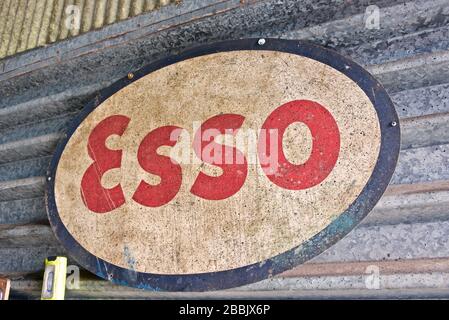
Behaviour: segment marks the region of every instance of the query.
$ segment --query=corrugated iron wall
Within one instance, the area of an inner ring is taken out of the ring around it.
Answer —
[[[270,298],[383,297],[449,297],[449,0],[305,1],[239,1],[190,0],[176,6],[169,6],[54,45],[0,61],[0,273],[13,278],[12,298],[39,298],[44,257],[64,252],[54,237],[46,218],[44,199],[44,176],[55,145],[68,123],[96,92],[127,73],[163,56],[200,43],[244,37],[280,37],[292,39],[304,39],[333,48],[359,62],[381,81],[393,99],[402,124],[402,147],[399,163],[389,189],[371,214],[343,240],[308,263],[277,277],[255,284],[227,291],[207,293],[157,293],[116,286],[88,275],[83,275],[80,289],[67,291],[67,298],[256,297]],[[379,10],[379,25],[376,24],[376,8],[368,5],[376,5]]]
[[[0,58],[52,43],[85,33],[102,27],[158,8],[176,2],[171,0],[0,0]]]

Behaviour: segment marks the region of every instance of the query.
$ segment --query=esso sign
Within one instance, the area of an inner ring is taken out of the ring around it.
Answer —
[[[301,190],[310,188],[322,182],[331,172],[337,161],[340,148],[340,137],[337,123],[327,109],[316,102],[305,100],[295,100],[287,103],[275,109],[264,122],[258,136],[257,149],[257,158],[266,176],[273,184],[288,190]],[[213,176],[200,172],[189,190],[191,194],[206,200],[224,200],[236,194],[242,187],[247,177],[248,162],[244,153],[235,147],[215,143],[215,138],[221,135],[235,136],[245,121],[245,116],[237,114],[219,114],[204,121],[194,134],[193,149],[198,159],[205,163],[219,167],[222,171],[221,176]],[[121,169],[122,150],[109,149],[106,145],[106,140],[113,135],[123,136],[131,119],[123,115],[112,115],[99,122],[88,136],[87,152],[93,163],[86,169],[81,181],[81,196],[86,207],[92,212],[101,213],[110,212],[126,203],[125,195],[119,182],[114,188],[105,188],[102,183],[102,178],[111,169]],[[178,126],[169,125],[159,127],[149,132],[139,144],[136,158],[142,169],[151,174],[159,176],[161,181],[156,186],[141,180],[131,199],[145,207],[160,207],[170,202],[178,193],[182,184],[182,166],[173,158],[158,154],[158,149],[163,146],[174,147],[184,129]],[[293,164],[287,159],[283,150],[283,138],[287,127],[298,122],[305,124],[310,131],[313,142],[308,160],[302,164]],[[189,146],[183,146],[187,152]]]
[[[399,150],[399,129],[397,115],[385,90],[361,67],[333,52],[303,42],[268,39],[262,47],[256,39],[225,42],[193,49],[180,55],[156,62],[100,92],[95,100],[86,107],[68,129],[66,137],[58,146],[48,176],[47,202],[50,222],[56,235],[67,250],[82,266],[100,276],[120,284],[155,290],[213,290],[233,287],[265,279],[311,259],[344,236],[371,210],[386,188],[395,166]]]

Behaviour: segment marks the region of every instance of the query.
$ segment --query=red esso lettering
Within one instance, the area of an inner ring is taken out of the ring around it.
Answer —
[[[338,158],[340,147],[340,138],[338,126],[334,119],[328,110],[319,104],[315,102],[307,100],[297,100],[285,104],[279,107],[271,113],[263,124],[258,145],[258,152],[262,168],[267,176],[272,182],[280,187],[291,190],[300,190],[310,188],[322,182],[330,173],[334,167]],[[283,136],[288,126],[296,122],[301,122],[308,126],[312,136],[312,149],[310,157],[304,164],[296,165],[289,162],[285,157],[282,146]],[[277,147],[273,149],[276,150],[278,163],[273,171],[273,165],[270,160],[271,156],[269,153],[274,142]],[[273,139],[269,132],[273,130],[278,133]]]
[[[223,145],[218,145],[214,140],[216,136],[220,135],[229,134],[236,135],[237,131],[242,125],[245,119],[243,116],[234,114],[223,114],[211,118],[205,121],[198,130],[195,135],[193,146],[196,154],[202,161],[218,166],[223,170],[223,174],[218,177],[213,177],[200,172],[190,191],[197,196],[209,200],[220,200],[228,198],[238,192],[245,182],[247,174],[247,162],[241,151],[236,148]],[[231,160],[242,159],[241,163]]]
[[[153,207],[159,207],[171,201],[176,195],[181,187],[182,179],[182,171],[181,166],[172,159],[168,157],[156,154],[157,149],[161,146],[174,146],[178,137],[182,130],[181,128],[173,126],[163,126],[152,131],[144,138],[139,147],[137,156],[140,166],[146,171],[160,177],[161,181],[159,185],[155,186],[149,184],[142,180],[133,196],[133,200],[144,206]]]
[[[121,136],[124,132],[128,125],[130,120],[127,116],[115,115],[103,120],[93,129],[88,139],[88,153],[90,157],[94,162],[90,165],[82,177],[81,186],[81,196],[87,208],[96,213],[104,213],[109,212],[119,207],[125,203],[125,198],[120,184],[110,189],[103,188],[101,184],[101,178],[106,172],[112,169],[121,167],[122,154],[122,150],[111,150],[106,147],[105,143],[107,138],[114,134]]]
[[[310,188],[322,182],[332,171],[338,159],[340,148],[340,136],[337,124],[329,111],[317,102],[306,100],[296,100],[278,107],[266,119],[261,129],[257,148],[260,165],[270,181],[279,187],[290,190],[300,190]],[[193,148],[196,156],[204,162],[222,168],[222,174],[217,177],[200,172],[189,191],[194,195],[207,200],[222,200],[230,197],[239,191],[246,180],[248,169],[247,161],[243,153],[235,147],[217,144],[214,139],[220,135],[229,134],[235,136],[245,121],[244,116],[235,114],[222,114],[210,118],[203,123],[195,134]],[[111,134],[122,136],[131,119],[121,115],[114,115],[103,120],[94,128],[88,139],[88,153],[93,162],[84,173],[81,184],[81,196],[87,208],[96,213],[104,213],[109,212],[123,205],[126,201],[120,184],[110,189],[102,188],[101,178],[109,170],[120,168],[121,164],[122,150],[109,150],[104,143]],[[138,149],[137,160],[144,170],[160,177],[161,181],[158,185],[151,185],[142,180],[133,195],[132,200],[146,207],[158,207],[169,203],[179,191],[182,183],[182,167],[169,157],[157,154],[157,149],[162,146],[174,147],[183,128],[172,126],[163,126],[152,131],[143,139]],[[282,146],[283,137],[286,129],[295,122],[301,122],[308,126],[312,136],[312,150],[309,159],[303,164],[298,165],[290,163],[285,156]]]

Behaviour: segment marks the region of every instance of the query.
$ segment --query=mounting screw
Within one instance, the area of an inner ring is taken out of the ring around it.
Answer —
[[[397,122],[396,121],[392,121],[394,122],[390,122],[392,123],[390,124],[392,127],[396,127],[397,126]]]
[[[258,45],[262,46],[263,45],[267,42],[266,41],[264,38],[260,38],[258,41]]]
[[[128,73],[127,78],[128,76],[129,81],[130,80],[134,78],[134,74],[132,73]]]
[[[52,178],[50,176],[46,179],[49,181],[51,181]]]

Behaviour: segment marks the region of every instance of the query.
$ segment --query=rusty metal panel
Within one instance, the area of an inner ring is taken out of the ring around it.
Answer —
[[[448,297],[449,173],[449,0],[371,1],[295,1],[289,0],[277,1],[191,1],[151,12],[43,48],[0,60],[0,257],[0,273],[12,277],[11,298],[38,298],[41,284],[32,274],[43,270],[43,260],[47,255],[66,254],[54,237],[48,224],[44,200],[45,171],[59,139],[67,124],[99,89],[156,59],[195,45],[219,40],[261,36],[308,40],[334,49],[361,63],[383,84],[391,96],[402,123],[402,141],[400,159],[391,185],[372,213],[348,236],[310,263],[264,282],[230,291],[211,294],[149,293],[116,287],[87,275],[83,275],[80,290],[68,291],[68,298],[218,297],[311,298],[339,297],[396,298]],[[370,4],[379,7],[379,27],[366,26],[367,19],[373,11],[367,9]],[[106,9],[104,21],[109,22],[108,14],[119,15],[117,0]],[[31,31],[27,41],[36,47],[40,34]],[[373,269],[379,276],[378,287],[368,285]],[[0,14],[9,11],[12,1],[0,1]],[[14,29],[12,24],[0,19],[0,32]],[[45,10],[35,6],[33,15],[45,17]],[[34,20],[30,23],[25,16],[23,27],[33,30]],[[20,36],[18,48],[24,48],[24,41]],[[139,13],[139,7],[129,11]],[[86,9],[86,15],[94,15]],[[2,36],[0,43],[6,42]]]

